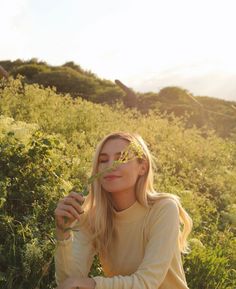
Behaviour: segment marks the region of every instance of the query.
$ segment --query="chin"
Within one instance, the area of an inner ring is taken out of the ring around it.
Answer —
[[[102,189],[107,192],[110,193],[118,193],[124,190],[125,190],[125,188],[119,187],[115,186],[117,187],[111,186],[102,186]]]
[[[114,189],[110,188],[106,188],[108,189],[102,188],[108,193],[118,193],[122,191],[122,189],[116,189],[112,188]]]

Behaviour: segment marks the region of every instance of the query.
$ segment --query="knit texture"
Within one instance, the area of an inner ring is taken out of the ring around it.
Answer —
[[[114,210],[116,235],[106,255],[101,258],[101,263],[106,277],[97,276],[92,278],[96,281],[96,289],[188,289],[182,264],[181,255],[178,245],[178,240],[180,227],[178,207],[175,201],[171,199],[157,200],[156,203],[148,208],[144,207],[136,201],[132,206],[122,211],[118,212]],[[88,236],[81,231],[73,234],[71,238],[65,241],[58,241],[58,244],[55,255],[56,275],[56,280],[58,284],[68,276],[87,277],[95,254],[91,243]]]

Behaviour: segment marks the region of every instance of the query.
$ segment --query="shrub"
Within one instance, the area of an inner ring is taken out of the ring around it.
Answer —
[[[17,137],[12,129],[3,129],[0,139],[0,229],[0,255],[2,256],[0,260],[0,288],[36,288],[40,283],[43,288],[53,288],[54,271],[52,259],[52,253],[54,246],[53,238],[54,214],[55,205],[60,197],[67,192],[71,185],[67,179],[66,168],[61,161],[64,157],[63,150],[64,146],[55,136],[47,136],[38,130],[33,131],[26,142]],[[27,135],[30,132],[24,131]]]

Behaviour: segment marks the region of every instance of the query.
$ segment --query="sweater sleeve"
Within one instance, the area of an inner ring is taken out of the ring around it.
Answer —
[[[92,246],[91,242],[86,234],[81,231],[73,232],[72,236],[68,239],[63,241],[57,241],[57,244],[54,257],[55,259],[55,277],[57,285],[58,285],[62,282],[67,278],[71,276],[82,277],[87,277],[91,267],[95,253],[95,251]]]
[[[179,227],[179,214],[178,207],[175,201],[170,199],[166,200],[162,200],[160,207],[158,210],[155,204],[153,214],[149,220],[149,224],[147,224],[149,232],[143,260],[136,271],[132,274],[127,276],[121,276],[121,275],[110,277],[103,277],[97,276],[92,278],[96,281],[96,289],[153,289],[159,288],[165,277],[170,266],[175,250],[178,245]]]

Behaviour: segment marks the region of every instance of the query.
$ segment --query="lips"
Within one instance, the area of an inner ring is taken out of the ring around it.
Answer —
[[[104,177],[104,179],[108,180],[112,180],[115,179],[120,178],[120,176],[112,175],[108,175]]]

